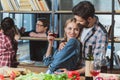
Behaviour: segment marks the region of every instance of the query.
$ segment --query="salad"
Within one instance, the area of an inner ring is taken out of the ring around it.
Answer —
[[[17,80],[80,80],[80,77],[78,72],[74,71],[68,71],[68,72],[66,75],[65,73],[59,74],[47,74],[42,72],[38,74],[36,73],[34,73],[32,72],[25,75],[21,75],[18,77],[14,79]]]
[[[65,74],[61,74],[57,75],[55,74],[51,74],[39,73],[39,74],[31,72],[32,73],[30,73],[26,75],[21,75],[18,77],[14,79],[17,80],[67,80],[67,75]]]

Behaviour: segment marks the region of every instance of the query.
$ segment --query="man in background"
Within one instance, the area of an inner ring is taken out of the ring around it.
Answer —
[[[35,30],[30,31],[26,32],[24,32],[25,30],[26,29],[22,27],[20,30],[21,34],[21,36],[26,36],[35,37],[39,37],[44,38],[42,37],[47,37],[47,33],[49,29],[49,21],[45,18],[39,18],[37,21],[36,25]],[[30,52],[30,59],[36,61],[42,61],[43,57],[43,56],[46,52],[48,45],[48,41],[42,41],[38,40],[40,41],[34,40],[30,40],[29,46]]]

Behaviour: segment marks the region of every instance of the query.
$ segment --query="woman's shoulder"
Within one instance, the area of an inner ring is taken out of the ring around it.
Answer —
[[[66,43],[71,44],[79,44],[81,42],[79,40],[75,38],[70,38],[72,39],[68,39],[70,40]]]
[[[79,40],[75,38],[70,38],[68,42],[78,42]]]

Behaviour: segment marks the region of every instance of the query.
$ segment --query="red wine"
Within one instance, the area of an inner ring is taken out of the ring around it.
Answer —
[[[54,33],[50,34],[50,36],[58,37],[56,36],[59,34]]]
[[[94,76],[96,76],[101,72],[97,70],[93,70],[89,72]]]

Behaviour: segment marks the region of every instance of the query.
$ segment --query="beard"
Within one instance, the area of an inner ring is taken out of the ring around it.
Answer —
[[[89,26],[89,22],[87,20],[85,24],[79,24],[84,28],[89,28],[88,24]]]

